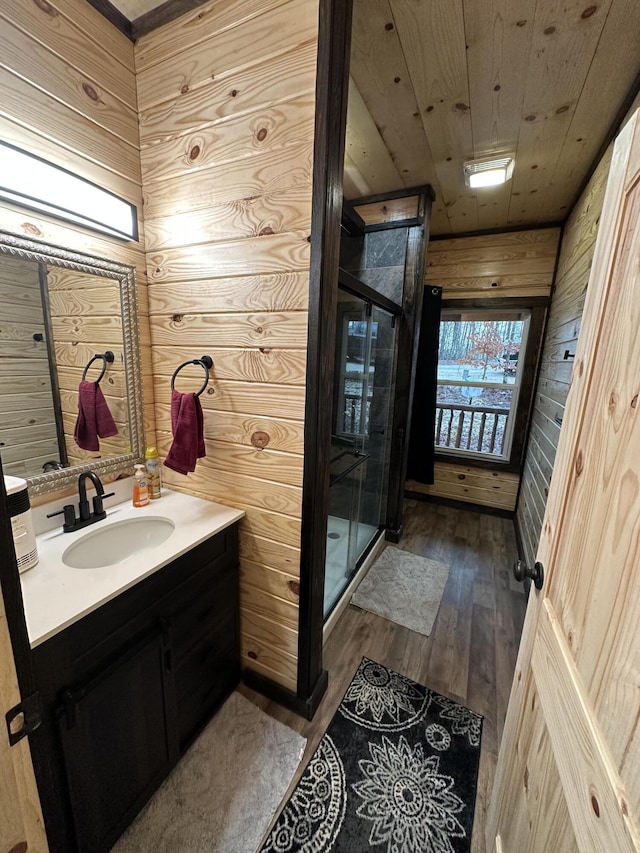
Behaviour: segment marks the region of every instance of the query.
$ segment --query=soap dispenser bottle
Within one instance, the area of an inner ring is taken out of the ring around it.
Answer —
[[[133,506],[140,507],[148,505],[150,502],[146,469],[144,464],[135,464],[135,478],[133,486]]]

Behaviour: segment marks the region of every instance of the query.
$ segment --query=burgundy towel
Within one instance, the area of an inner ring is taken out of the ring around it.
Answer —
[[[182,474],[186,474],[194,471],[197,459],[206,456],[203,429],[203,415],[199,397],[193,393],[182,393],[173,389],[171,395],[171,420],[174,439],[169,452],[164,462],[165,466]]]
[[[103,394],[97,382],[82,381],[79,386],[78,397],[78,415],[74,431],[74,439],[80,448],[91,451],[99,451],[99,444],[98,437],[104,438],[116,435],[118,431]]]

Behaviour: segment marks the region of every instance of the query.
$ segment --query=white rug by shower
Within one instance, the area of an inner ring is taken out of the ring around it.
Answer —
[[[449,573],[447,565],[411,553],[392,546],[387,546],[358,587],[351,600],[351,604],[378,615],[426,636],[431,633]]]
[[[198,738],[113,849],[111,853],[163,853],[167,851],[186,851],[193,853],[250,853],[256,850],[289,786],[302,757],[306,743],[305,738],[267,715],[235,691]]]

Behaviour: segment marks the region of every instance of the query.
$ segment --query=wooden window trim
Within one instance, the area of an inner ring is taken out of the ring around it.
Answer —
[[[488,470],[497,470],[520,474],[523,466],[527,435],[534,402],[534,394],[539,367],[546,317],[549,301],[547,297],[533,298],[506,297],[502,298],[472,299],[443,299],[441,312],[480,309],[489,311],[507,309],[519,310],[526,309],[530,311],[530,321],[519,395],[515,416],[510,454],[508,460],[491,459],[453,454],[436,449],[435,456],[436,461]]]

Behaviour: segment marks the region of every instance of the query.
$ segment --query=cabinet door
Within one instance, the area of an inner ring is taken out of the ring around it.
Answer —
[[[168,731],[165,677],[168,666],[167,650],[159,630],[123,654],[94,679],[64,693],[59,726],[79,850],[95,852],[108,849],[167,773],[176,755],[175,733]]]
[[[190,599],[172,612],[171,633],[175,664],[174,669],[177,725],[180,750],[184,750],[210,718],[214,710],[240,679],[239,600],[239,585],[237,569],[229,567],[221,567],[213,563],[203,571],[198,585],[190,591]]]

